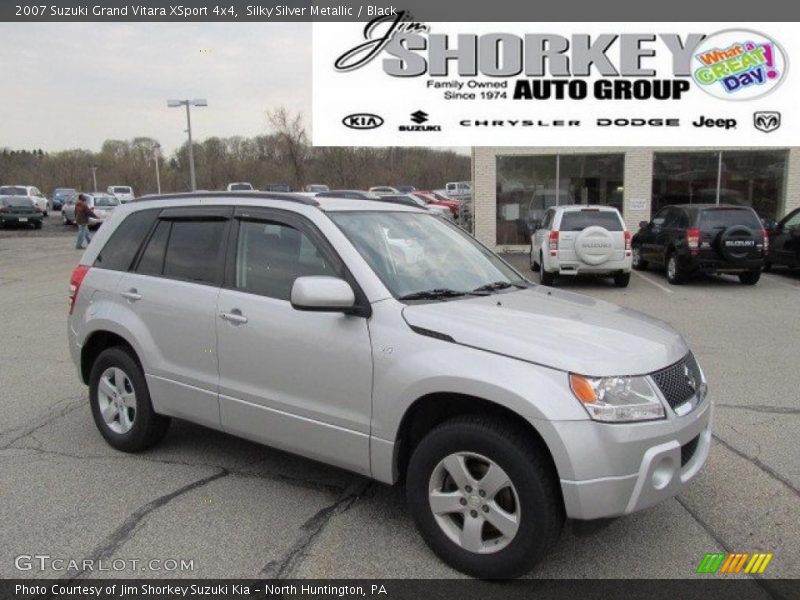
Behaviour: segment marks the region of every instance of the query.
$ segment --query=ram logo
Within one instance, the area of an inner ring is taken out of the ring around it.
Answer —
[[[779,128],[781,124],[781,113],[776,111],[758,111],[754,113],[754,124],[755,128],[763,132],[768,133],[773,131]]]

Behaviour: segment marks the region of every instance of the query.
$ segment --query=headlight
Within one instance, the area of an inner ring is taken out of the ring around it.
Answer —
[[[573,393],[594,420],[608,422],[626,422],[665,419],[665,410],[656,392],[646,377],[632,376],[593,378],[570,374],[570,386]]]

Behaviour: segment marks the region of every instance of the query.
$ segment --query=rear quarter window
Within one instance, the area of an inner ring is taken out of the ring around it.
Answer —
[[[762,223],[753,210],[748,208],[717,208],[715,209],[707,209],[700,211],[698,225],[699,229],[725,229],[732,226],[741,225],[753,229],[762,229]]]
[[[590,226],[598,226],[603,227],[609,231],[624,231],[623,224],[619,216],[616,212],[609,211],[593,210],[585,210],[565,211],[562,215],[559,227],[559,231],[581,231]]]
[[[158,214],[158,210],[145,210],[132,213],[126,217],[113,233],[97,257],[94,266],[111,270],[126,271],[131,268],[134,258],[156,219]]]
[[[165,257],[163,274],[167,277],[203,283],[219,283],[223,250],[224,236],[228,222],[227,220],[209,220],[187,221],[178,220],[173,222]]]

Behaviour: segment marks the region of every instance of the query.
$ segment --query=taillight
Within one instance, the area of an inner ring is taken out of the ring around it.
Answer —
[[[692,256],[697,256],[700,243],[700,230],[696,228],[692,228],[687,230],[687,244],[690,250]]]
[[[69,314],[72,314],[78,293],[83,280],[89,271],[90,267],[86,265],[77,265],[73,271],[70,280],[69,294],[68,298],[69,308]]]
[[[10,208],[5,206],[0,206],[0,213],[3,213],[10,212]]]
[[[559,236],[559,232],[555,230],[550,232],[549,241],[549,252],[550,256],[557,256]]]
[[[632,252],[632,235],[630,231],[626,230],[624,233],[625,245],[625,256],[631,256]]]
[[[765,256],[769,254],[769,234],[767,229],[762,229],[763,243],[763,253]]]

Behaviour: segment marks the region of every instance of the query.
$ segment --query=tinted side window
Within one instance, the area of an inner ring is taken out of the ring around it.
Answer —
[[[285,224],[259,221],[241,221],[239,231],[237,245],[236,273],[234,287],[243,291],[289,301],[292,285],[297,277],[318,275],[337,276],[337,272],[308,237],[304,233]]]
[[[674,228],[679,226],[679,222],[680,216],[681,211],[674,209],[667,209],[665,221],[663,224],[663,227],[668,228]]]
[[[143,253],[136,270],[138,273],[156,275],[161,275],[163,268],[165,250],[171,227],[171,222],[167,221],[159,221],[156,229],[149,241]]]
[[[136,253],[150,230],[157,216],[157,211],[151,210],[134,212],[126,218],[117,228],[101,251],[93,266],[113,270],[127,271],[131,266]]]
[[[165,257],[163,274],[167,277],[205,283],[219,283],[223,253],[223,242],[228,220],[216,220],[182,221],[173,221]]]

